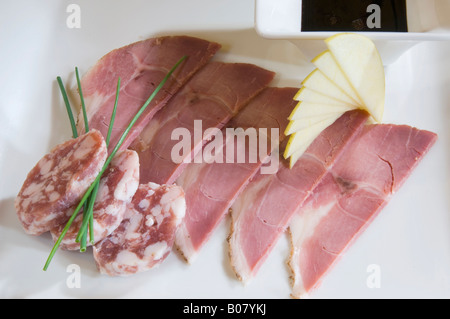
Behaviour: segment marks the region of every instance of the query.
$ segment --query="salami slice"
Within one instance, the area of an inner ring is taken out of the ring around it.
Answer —
[[[110,235],[94,246],[93,252],[97,266],[101,273],[111,276],[125,276],[148,270],[164,261],[172,249],[176,231],[185,214],[186,206],[184,193],[181,187],[174,185],[161,185],[151,183],[140,185],[131,203],[128,207],[123,220],[119,227]]]
[[[26,233],[33,235],[39,235],[52,229],[65,222],[69,219],[68,208],[78,203],[101,170],[106,160],[107,154],[106,144],[101,133],[92,129],[90,132],[65,142],[52,149],[49,154],[44,156],[29,173],[15,201],[15,206],[18,217]]]
[[[93,208],[94,226],[94,237],[95,243],[103,239],[114,231],[121,223],[126,209],[126,205],[130,203],[139,185],[139,155],[134,151],[128,150],[118,152],[103,175],[100,181],[97,197]],[[80,244],[75,241],[83,220],[83,216],[81,212],[73,222],[63,239],[60,246],[62,249],[71,250],[79,249]],[[55,242],[60,235],[65,225],[63,224],[50,231]],[[69,209],[72,213],[76,206]],[[88,241],[87,246],[91,246]]]

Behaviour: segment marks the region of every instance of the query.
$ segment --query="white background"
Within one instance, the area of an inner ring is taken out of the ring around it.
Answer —
[[[169,34],[188,34],[219,42],[223,45],[223,50],[214,58],[219,60],[254,63],[277,72],[273,85],[299,87],[301,81],[314,67],[293,44],[285,40],[269,40],[260,38],[254,30],[254,4],[252,0],[134,0],[122,1],[2,0],[0,6],[0,298],[290,298],[289,274],[286,263],[289,252],[289,241],[284,235],[255,279],[246,286],[236,280],[229,265],[225,238],[228,234],[228,219],[223,223],[193,265],[188,265],[176,254],[171,254],[159,268],[128,278],[111,278],[99,275],[90,252],[84,253],[58,251],[47,272],[41,271],[53,244],[49,236],[32,237],[24,233],[15,214],[14,200],[28,172],[49,149],[72,136],[70,127],[55,79],[59,74],[69,86],[73,87],[75,65],[83,73],[103,55],[115,48],[150,37]],[[438,142],[403,187],[325,279],[320,287],[311,294],[310,298],[450,298],[450,292],[450,171],[450,42],[427,42],[417,44],[386,69],[387,87],[385,122],[410,125],[433,131],[439,135]],[[77,3],[81,9],[81,29],[67,28],[67,5]],[[67,288],[66,279],[71,275],[65,270],[70,263],[81,266],[81,288]],[[370,289],[367,284],[369,265],[378,265],[381,272],[380,288]]]

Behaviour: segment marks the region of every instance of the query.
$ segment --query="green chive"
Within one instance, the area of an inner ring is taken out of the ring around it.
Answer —
[[[62,82],[62,79],[59,77],[57,77],[57,81],[59,85],[66,107],[66,108],[69,118],[71,125],[73,136],[73,138],[77,138],[78,136],[73,114],[71,108],[66,91]],[[80,83],[78,80],[78,84],[80,95],[81,99],[82,97],[82,96]],[[79,79],[78,75],[78,71],[76,68],[77,80]],[[85,116],[85,123],[87,123],[87,120]],[[82,98],[82,100],[84,105],[84,100]],[[86,205],[84,205],[84,208],[86,208]]]
[[[81,84],[78,68],[79,67],[75,67],[75,71],[77,83],[78,90],[80,98],[85,127],[85,133],[89,132],[89,128],[86,109]],[[83,234],[81,241],[80,250],[82,252],[86,251],[87,234]],[[83,218],[87,218],[85,217],[88,216],[89,211],[88,210],[89,205],[85,203],[83,210]],[[95,194],[92,199],[92,195],[89,201],[94,201],[96,196]]]
[[[95,187],[91,196],[89,204],[87,210],[87,215],[83,217],[83,222],[80,228],[76,238],[76,242],[82,242],[80,249],[84,251],[86,247],[86,243],[82,241],[87,232],[86,231],[87,226],[89,223],[90,229],[89,227],[90,233],[90,240],[92,244],[94,243],[93,228],[93,207],[95,203],[95,199],[98,191],[99,183],[97,183],[96,187]],[[120,89],[121,84],[121,80],[119,76],[116,92],[116,96],[112,114],[106,139],[106,144],[108,148],[110,139],[117,109]]]
[[[94,231],[94,222],[93,211],[90,215],[89,213],[89,236],[91,245],[93,245],[95,244]],[[96,197],[97,192],[96,190],[95,195]]]
[[[58,84],[65,103],[66,108],[69,118],[71,125],[73,138],[79,137],[77,132],[75,123],[73,115],[68,98],[66,91],[63,84],[62,80],[58,75],[57,80]]]
[[[116,112],[118,104],[119,94],[121,84],[121,80],[119,76],[116,92],[116,96],[113,111],[111,117],[108,131],[106,139],[106,145],[109,145],[110,139],[110,137],[112,133],[113,125],[115,120]]]
[[[82,236],[80,243],[80,252],[84,252],[86,251],[87,243],[87,233],[85,232]],[[83,207],[83,221],[85,218],[89,218],[87,216],[87,206],[85,202],[85,205]]]
[[[57,240],[50,253],[44,266],[43,270],[46,271],[58,248],[61,242],[77,215],[81,208],[89,197],[99,181],[101,176],[104,172],[117,152],[120,147],[133,126],[157,94],[173,73],[178,67],[187,57],[183,56],[168,73],[150,96],[131,121],[128,126],[122,134],[118,142],[112,152],[107,159],[101,171],[86,192],[78,205]]]
[[[88,216],[89,222],[88,220],[89,228],[89,233],[90,243],[93,245],[95,243],[94,232],[94,226],[93,209],[97,195],[99,187],[99,183],[98,182],[95,188],[94,187],[92,198],[89,204],[88,212]],[[86,234],[87,236],[87,232],[85,232]]]
[[[79,75],[78,69],[76,66],[75,70],[77,82],[78,90],[80,98],[82,109],[84,119],[85,129],[86,134],[89,130],[87,115],[84,98],[83,96],[80,78]]]

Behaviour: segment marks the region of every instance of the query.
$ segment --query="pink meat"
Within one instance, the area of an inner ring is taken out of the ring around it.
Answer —
[[[234,200],[245,187],[253,175],[257,173],[262,164],[267,158],[274,148],[278,146],[278,140],[271,143],[270,139],[266,150],[261,150],[261,154],[257,161],[252,163],[248,159],[251,152],[258,153],[258,145],[250,145],[247,138],[242,145],[237,145],[240,140],[222,138],[224,143],[219,145],[216,157],[221,159],[221,162],[216,160],[210,164],[206,162],[189,164],[176,183],[185,189],[187,208],[186,215],[177,233],[176,242],[177,247],[188,261],[192,262],[227,213]],[[272,128],[278,129],[276,138],[281,141],[284,137],[284,131],[288,123],[287,119],[295,103],[293,97],[299,89],[291,88],[267,88],[249,103],[220,133],[225,136],[227,128],[257,129],[264,128],[268,129],[269,135]],[[227,145],[232,145],[232,142],[236,142],[236,146],[232,163],[227,163]],[[245,163],[238,163],[237,156],[240,152],[247,154]],[[204,151],[214,142],[205,145]]]
[[[100,172],[106,160],[107,154],[106,144],[102,135],[96,129],[87,133],[63,143],[52,149],[49,154],[45,155],[29,173],[15,200],[15,206],[17,214],[25,232],[31,235],[39,235],[52,229],[67,221],[70,217],[67,212],[69,207],[77,204]]]
[[[153,182],[160,184],[172,184],[186,166],[186,161],[190,161],[212,134],[203,131],[210,128],[221,128],[235,115],[257,94],[273,80],[274,73],[251,64],[211,62],[196,74],[161,111],[157,113],[132,145],[131,148],[139,152],[141,163],[141,183]],[[171,137],[176,129],[183,129],[189,133],[190,145],[189,152],[184,152],[181,159],[173,160],[172,151],[176,145],[180,143],[179,137]],[[201,127],[197,132],[194,127],[194,120],[201,120]]]
[[[184,192],[181,187],[174,185],[159,185],[152,183],[141,184],[128,207],[122,222],[114,232],[94,246],[93,252],[95,261],[101,273],[111,276],[125,276],[130,275],[148,270],[163,262],[172,250],[176,230],[184,216],[186,207]]]
[[[124,150],[117,153],[111,162],[108,168],[103,175],[100,181],[97,196],[93,208],[94,228],[94,243],[97,243],[113,232],[121,224],[127,206],[131,201],[139,185],[139,158],[136,152],[129,150]],[[80,249],[80,244],[75,241],[83,220],[83,209],[74,220],[60,244],[60,248],[70,250]],[[55,241],[60,235],[65,226],[63,224],[50,231]],[[75,208],[71,206],[69,215],[71,215]],[[89,239],[86,246],[92,246]]]
[[[293,215],[325,175],[327,171],[344,152],[349,142],[355,138],[362,129],[368,118],[368,113],[357,110],[346,113],[332,125],[322,132],[293,167],[289,169],[288,164],[282,160],[277,174],[273,175],[266,175],[258,174],[254,178],[240,195],[232,206],[232,219],[231,234],[229,238],[229,250],[232,265],[239,279],[246,282],[253,278],[281,235],[286,230]]]
[[[167,36],[165,37],[153,38],[128,45],[110,52],[97,62],[82,79],[82,87],[88,115],[89,127],[97,129],[106,137],[115,99],[118,78],[121,77],[121,87],[116,117],[110,143],[110,150],[115,147],[121,135],[131,120],[174,65],[184,56],[189,56],[178,68],[133,127],[124,142],[121,149],[126,149],[148,123],[155,113],[163,107],[167,102],[194,73],[207,63],[220,47],[219,44],[196,38],[185,36]],[[78,132],[84,132],[84,122],[80,111],[78,122]]]
[[[378,214],[409,176],[434,143],[437,137],[434,133],[423,131],[407,126],[382,125],[367,126],[328,173],[294,216],[290,225],[292,244],[292,251],[289,264],[293,274],[293,297],[299,298],[305,296],[314,288],[318,286],[325,275],[338,260],[349,246],[363,231]]]

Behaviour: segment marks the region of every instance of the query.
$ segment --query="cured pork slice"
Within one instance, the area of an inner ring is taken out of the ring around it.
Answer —
[[[220,129],[235,115],[256,95],[272,81],[274,73],[251,64],[211,62],[203,68],[182,88],[162,110],[157,113],[132,145],[131,148],[139,152],[141,163],[141,183],[153,182],[160,184],[172,184],[206,141],[211,138],[214,132],[213,128]],[[190,144],[181,153],[176,149],[175,158],[172,153],[177,144],[186,142]],[[180,136],[174,135],[178,131],[183,133],[181,142]]]
[[[232,218],[231,233],[228,239],[231,264],[238,278],[244,282],[250,281],[255,275],[275,245],[281,235],[286,230],[293,215],[326,174],[328,170],[343,153],[348,145],[361,131],[369,116],[365,111],[357,110],[347,112],[319,135],[293,167],[289,170],[289,164],[284,160],[280,160],[280,166],[277,174],[271,175],[257,174],[232,205]]]
[[[107,150],[105,140],[99,131],[93,130],[76,138],[67,141],[55,147],[37,163],[27,176],[25,181],[15,200],[15,206],[18,217],[26,233],[32,235],[40,235],[68,221],[71,215],[67,213],[69,207],[77,204],[100,172],[107,158]]]
[[[110,142],[110,150],[115,147],[120,137],[131,120],[170,70],[184,55],[188,57],[177,69],[132,128],[120,149],[126,149],[148,123],[155,113],[163,107],[167,102],[188,80],[192,75],[208,62],[211,58],[220,48],[219,44],[188,36],[166,36],[149,39],[131,44],[108,53],[95,64],[82,79],[82,88],[88,116],[89,127],[97,129],[106,137],[115,99],[118,78],[121,77],[121,87],[116,116]],[[80,111],[78,122],[78,133],[84,132],[83,115]]]
[[[126,276],[148,270],[162,263],[171,251],[173,246],[176,230],[185,214],[186,206],[184,193],[181,187],[174,185],[160,185],[152,183],[140,185],[127,209],[123,220],[119,227],[108,236],[93,247],[94,258],[101,273],[111,276]]]
[[[253,175],[257,173],[259,169],[274,149],[279,147],[278,142],[284,139],[284,131],[288,123],[287,119],[295,103],[293,99],[298,89],[292,88],[267,88],[253,99],[237,116],[233,118],[221,132],[223,143],[217,144],[215,139],[205,145],[203,152],[205,157],[207,149],[217,146],[213,161],[206,160],[202,163],[193,163],[189,164],[176,182],[185,190],[187,207],[186,215],[176,235],[176,246],[188,262],[192,263],[199,252],[226,214],[234,200],[245,187]],[[226,138],[226,130],[231,129],[254,130],[259,142],[250,143],[250,138],[241,139],[237,138]],[[238,158],[241,154],[245,154],[245,161],[239,162]],[[260,129],[267,129],[267,135],[258,134]],[[227,149],[230,145],[233,150],[233,155],[228,154]],[[250,154],[258,155],[254,160],[250,162]],[[271,129],[277,129],[276,136],[271,135]],[[262,140],[265,149],[258,146]],[[263,140],[267,137],[267,143]],[[274,136],[275,140],[269,140]]]
[[[289,228],[292,242],[292,249],[289,265],[292,270],[293,287],[292,296],[298,298],[307,296],[310,291],[319,285],[323,277],[342,256],[351,243],[364,231],[405,181],[435,142],[437,136],[433,133],[406,126],[384,125],[367,126],[328,173],[294,216]]]
[[[139,158],[137,152],[130,150],[124,150],[117,153],[104,173],[100,181],[97,196],[93,208],[93,217],[94,243],[98,242],[113,232],[121,224],[127,206],[131,201],[139,185]],[[83,209],[74,220],[61,242],[60,248],[68,250],[80,249],[80,244],[75,241],[83,220]],[[62,224],[51,231],[52,238],[56,241],[66,225]],[[71,207],[69,214],[70,216],[76,207]],[[87,241],[87,246],[91,246],[91,242]]]

